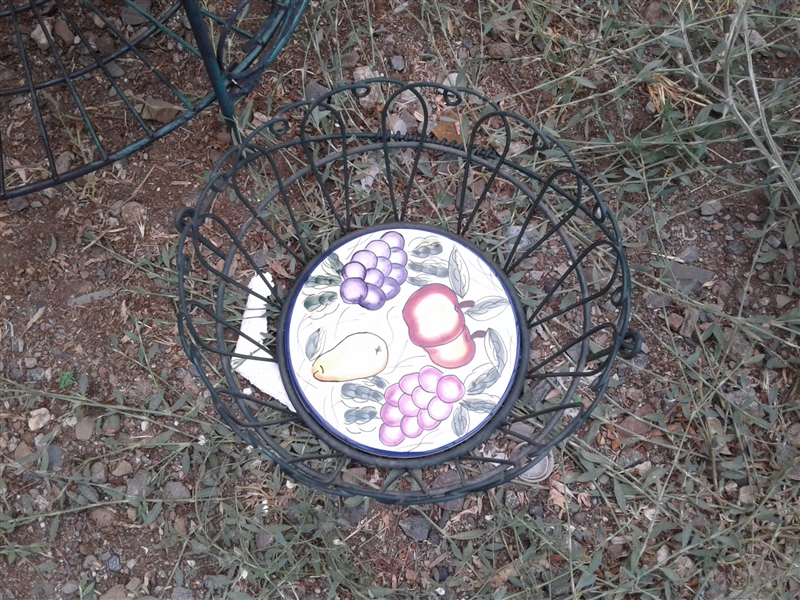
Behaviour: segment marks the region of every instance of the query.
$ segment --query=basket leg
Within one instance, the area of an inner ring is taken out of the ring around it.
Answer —
[[[233,101],[228,91],[225,79],[220,69],[218,60],[211,41],[197,0],[183,0],[183,5],[211,84],[219,105],[224,121],[230,132],[234,143],[237,144],[241,142],[241,137],[236,123],[234,106]]]

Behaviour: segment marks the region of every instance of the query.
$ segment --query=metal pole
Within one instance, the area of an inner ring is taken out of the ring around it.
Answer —
[[[210,81],[218,102],[224,120],[231,134],[233,142],[237,144],[241,142],[240,134],[236,123],[234,105],[228,91],[225,79],[222,74],[204,19],[199,7],[197,0],[183,0],[183,5]]]

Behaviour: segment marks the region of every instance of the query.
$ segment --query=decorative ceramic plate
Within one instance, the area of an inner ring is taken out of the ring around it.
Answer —
[[[312,263],[296,283],[287,306],[281,350],[285,363],[282,376],[295,408],[345,444],[373,454],[390,457],[416,457],[440,452],[474,437],[502,408],[509,391],[525,372],[517,366],[528,364],[520,346],[519,305],[508,279],[464,240],[432,227],[396,225],[366,229],[346,237]]]

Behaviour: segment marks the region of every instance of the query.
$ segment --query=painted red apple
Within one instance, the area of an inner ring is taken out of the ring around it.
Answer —
[[[424,286],[411,295],[403,308],[402,315],[408,327],[410,340],[416,345],[425,349],[434,363],[445,368],[455,368],[465,365],[471,361],[475,354],[475,345],[468,329],[456,295],[451,289],[441,284],[435,283]]]

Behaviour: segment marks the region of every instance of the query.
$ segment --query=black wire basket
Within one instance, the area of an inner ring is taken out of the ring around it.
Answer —
[[[534,470],[556,445],[580,429],[602,397],[618,354],[630,359],[638,350],[640,337],[629,329],[630,279],[617,224],[561,142],[476,91],[428,83],[409,84],[378,78],[337,89],[316,100],[288,106],[220,160],[197,206],[178,213],[179,331],[186,352],[199,371],[223,420],[246,442],[259,449],[298,482],[336,495],[365,495],[387,503],[410,504],[445,501],[507,482]]]
[[[212,9],[193,0],[120,0],[116,2],[81,0],[9,0],[0,7],[0,155],[0,201],[39,191],[87,174],[126,157],[170,133],[210,106],[216,98],[229,126],[234,117],[233,102],[252,91],[265,68],[275,60],[300,21],[309,0],[217,2]]]

